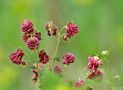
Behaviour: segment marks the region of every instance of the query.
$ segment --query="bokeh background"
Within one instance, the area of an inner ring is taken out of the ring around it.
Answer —
[[[104,63],[104,67],[101,69],[104,69],[104,78],[99,84],[94,81],[90,81],[89,84],[90,86],[94,87],[94,90],[123,90],[122,84],[123,82],[123,69],[122,71],[123,65],[123,22],[123,9],[122,0],[0,0],[0,90],[38,90],[36,86],[32,84],[31,79],[32,74],[30,70],[22,68],[22,67],[14,65],[9,61],[8,57],[11,52],[19,47],[24,49],[25,51],[29,52],[25,45],[21,39],[20,23],[26,18],[32,20],[36,29],[37,30],[42,32],[43,39],[41,43],[41,47],[46,48],[47,52],[51,46],[50,44],[51,42],[45,31],[44,26],[47,21],[53,20],[55,24],[61,27],[67,23],[67,22],[72,21],[78,25],[80,32],[78,35],[67,42],[61,42],[59,50],[59,55],[65,52],[71,52],[75,54],[76,58],[76,63],[67,68],[66,77],[68,79],[73,79],[77,80],[82,73],[83,77],[85,72],[83,69],[87,64],[87,57],[103,50],[109,50],[110,55],[108,59]],[[46,83],[44,84],[45,90],[72,90],[71,87],[65,86],[63,82],[59,80],[59,78],[53,74],[46,72],[44,76],[44,80],[41,81]]]

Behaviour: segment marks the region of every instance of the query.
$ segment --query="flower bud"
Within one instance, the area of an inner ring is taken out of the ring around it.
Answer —
[[[80,88],[84,83],[84,81],[83,80],[79,80],[75,83],[75,87]]]
[[[62,68],[61,67],[57,65],[56,67],[55,65],[54,71],[57,73],[61,73],[62,72]]]

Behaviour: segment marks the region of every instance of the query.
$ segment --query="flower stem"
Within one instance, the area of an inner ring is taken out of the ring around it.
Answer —
[[[40,83],[40,89],[42,89],[41,86],[42,86],[41,83],[41,79],[42,73],[40,72],[38,62],[39,64],[37,54],[37,50],[35,49],[34,51],[36,59],[35,58],[36,62],[36,68],[38,71],[38,75]]]
[[[61,39],[61,35],[62,31],[66,28],[64,27],[66,26],[62,27],[58,34],[56,46],[54,53],[53,62],[52,68],[54,68],[55,64],[55,60],[58,50]]]
[[[56,55],[57,55],[58,49],[60,43],[60,39],[58,35],[57,42],[54,54],[53,63],[52,69],[53,67],[54,69]]]
[[[36,62],[36,67],[38,71],[38,64],[37,53],[36,49],[35,48],[34,52],[36,59],[35,58]]]

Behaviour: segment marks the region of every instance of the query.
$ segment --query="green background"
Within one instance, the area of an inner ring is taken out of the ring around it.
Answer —
[[[101,68],[104,69],[104,76],[103,80],[99,83],[94,81],[90,81],[87,83],[95,89],[93,90],[121,90],[123,89],[122,85],[123,81],[123,71],[122,69],[123,67],[122,63],[123,55],[123,9],[122,0],[0,0],[0,90],[37,90],[37,86],[32,84],[31,79],[32,74],[30,70],[22,68],[11,63],[8,58],[10,53],[15,50],[19,47],[24,49],[28,53],[30,53],[21,39],[20,23],[25,19],[29,19],[33,21],[36,30],[41,31],[43,40],[41,42],[41,48],[46,48],[47,52],[51,46],[50,44],[52,39],[50,39],[45,31],[44,26],[47,21],[53,20],[55,24],[59,26],[60,28],[68,22],[73,20],[78,26],[80,31],[78,35],[67,42],[61,42],[59,50],[59,55],[63,55],[64,52],[71,52],[75,54],[76,58],[76,63],[67,68],[69,72],[66,72],[66,79],[73,79],[77,80],[81,73],[84,76],[86,72],[83,70],[87,63],[87,57],[103,50],[109,50],[110,54],[108,59],[104,62],[104,66]],[[66,86],[61,82],[57,76],[51,73],[47,72],[46,71],[43,82],[45,82],[45,90],[71,90],[71,88]]]

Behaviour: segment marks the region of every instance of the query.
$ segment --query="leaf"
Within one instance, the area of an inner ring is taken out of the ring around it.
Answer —
[[[60,60],[60,58],[54,58],[54,60],[59,62]]]
[[[93,90],[93,88],[89,87],[87,87],[86,90]]]

